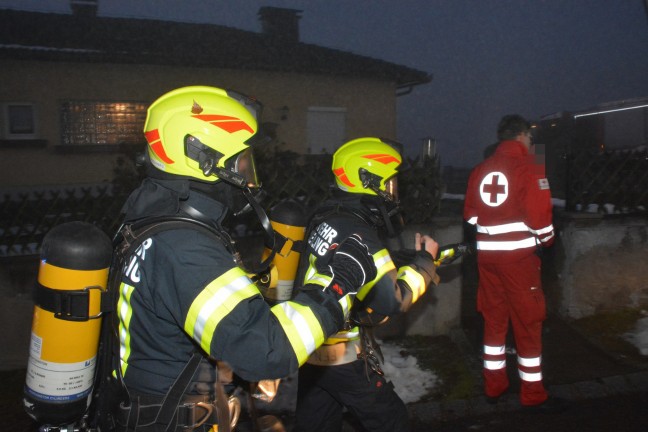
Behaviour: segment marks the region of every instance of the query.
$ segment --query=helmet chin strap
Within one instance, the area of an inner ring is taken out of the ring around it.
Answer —
[[[246,269],[253,273],[263,273],[268,270],[273,259],[276,254],[284,245],[286,238],[273,230],[268,215],[255,197],[250,188],[246,186],[242,187],[226,182],[229,185],[239,188],[248,203],[245,208],[232,214],[236,217],[248,211],[251,208],[256,213],[257,217],[260,222],[265,234],[265,242],[271,252],[268,257],[253,268]],[[186,201],[181,201],[180,206],[183,211],[192,218],[213,226],[213,223],[208,216],[186,203]]]
[[[375,192],[379,199],[374,207],[378,210],[383,221],[388,236],[393,238],[398,234],[392,222],[392,217],[396,216],[400,212],[399,203],[390,193],[380,190],[374,183],[368,183],[367,188]],[[389,206],[389,210],[386,208]]]
[[[272,261],[278,251],[282,249],[287,239],[287,238],[273,229],[271,223],[267,214],[248,186],[242,188],[243,194],[251,207],[255,212],[265,232],[266,245],[270,252],[266,259],[260,263],[258,268],[249,270],[255,273],[263,273],[269,270]],[[242,211],[235,214],[235,216],[247,210],[243,209]]]
[[[207,177],[213,175],[233,187],[240,189],[249,204],[239,211],[233,213],[234,218],[248,212],[250,206],[255,212],[265,232],[266,244],[271,251],[267,258],[260,263],[258,268],[249,270],[255,273],[262,273],[268,270],[273,259],[277,252],[282,248],[286,241],[285,237],[274,231],[267,214],[253,194],[244,177],[239,174],[224,168],[218,167],[217,162],[221,155],[212,150],[204,150],[199,153],[199,166],[203,174]]]

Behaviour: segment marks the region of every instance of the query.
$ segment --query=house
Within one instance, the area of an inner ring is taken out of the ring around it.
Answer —
[[[89,184],[111,180],[117,158],[125,152],[145,148],[142,131],[148,104],[167,91],[184,85],[210,85],[236,90],[255,97],[264,104],[262,128],[279,148],[303,154],[330,153],[344,141],[363,135],[396,137],[396,98],[410,92],[413,87],[432,81],[428,73],[378,59],[299,42],[299,10],[268,7],[259,9],[262,32],[245,31],[225,26],[97,16],[97,0],[70,0],[72,14],[56,14],[0,9],[0,186],[5,189],[22,186]]]
[[[645,149],[648,144],[648,97],[642,97],[603,103],[591,108],[571,112],[563,111],[543,116],[536,123],[537,128],[535,142],[543,146],[547,173],[554,196],[565,198],[567,183],[566,174],[567,168],[567,157],[575,153],[586,152],[593,154],[636,149]]]

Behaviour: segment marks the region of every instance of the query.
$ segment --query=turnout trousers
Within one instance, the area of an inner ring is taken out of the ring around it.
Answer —
[[[365,365],[363,361],[354,361],[347,364],[331,366],[320,366],[305,364],[299,370],[295,432],[341,432],[343,423],[343,408],[347,409],[367,432],[409,431],[409,422],[407,409],[404,403],[394,391],[392,383],[385,380],[385,378],[369,370],[369,381],[365,372]]]
[[[543,384],[541,365],[542,339],[542,324],[546,317],[545,297],[541,284],[541,262],[539,257],[534,254],[513,263],[479,263],[479,282],[477,298],[478,310],[484,317],[483,352],[483,375],[485,383],[485,394],[490,397],[498,397],[507,390],[509,383],[506,367],[506,335],[511,322],[517,353],[517,366],[520,379],[520,403],[525,406],[541,404],[548,396]]]

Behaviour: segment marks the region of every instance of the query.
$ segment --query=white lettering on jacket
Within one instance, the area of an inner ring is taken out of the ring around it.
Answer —
[[[327,224],[328,223],[323,222],[312,232],[308,240],[309,246],[320,256],[324,256],[332,244],[334,244],[334,241],[337,236],[337,231]]]
[[[145,258],[146,250],[150,248],[153,242],[151,238],[147,239],[137,248],[128,265],[125,272],[125,276],[130,279],[133,283],[137,283],[140,281],[139,264],[140,259],[143,261]]]

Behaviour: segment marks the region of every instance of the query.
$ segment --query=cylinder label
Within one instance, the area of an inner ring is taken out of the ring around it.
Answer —
[[[35,398],[48,401],[71,401],[87,397],[92,389],[96,360],[96,356],[82,362],[68,363],[60,363],[47,361],[40,358],[40,349],[43,341],[33,333],[30,348],[30,353],[25,382],[27,392]]]

